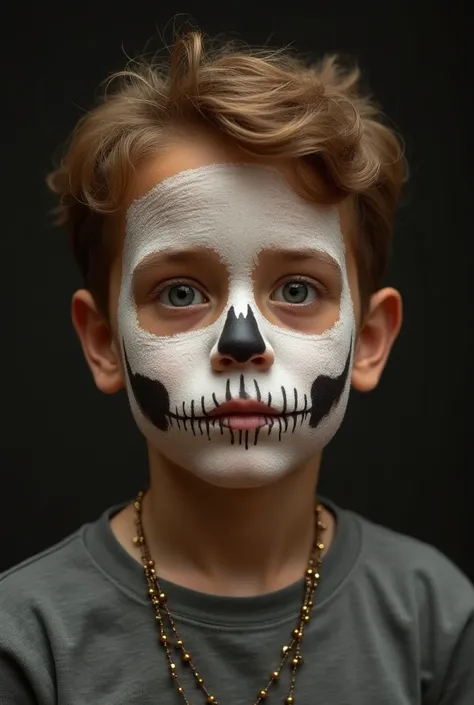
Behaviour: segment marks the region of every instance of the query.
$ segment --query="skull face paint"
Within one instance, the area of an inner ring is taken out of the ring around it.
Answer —
[[[272,482],[295,469],[322,449],[338,429],[344,415],[349,393],[355,322],[346,269],[344,247],[337,208],[312,205],[300,198],[276,169],[262,166],[225,164],[189,170],[165,180],[131,205],[127,218],[118,319],[130,405],[137,424],[151,444],[168,459],[214,485],[230,487],[253,487]],[[218,318],[205,327],[172,335],[158,336],[140,327],[133,287],[134,270],[150,255],[188,247],[208,249],[218,255],[228,274],[228,298]],[[307,334],[269,322],[256,303],[253,275],[260,253],[279,250],[306,251],[327,255],[340,270],[341,288],[338,320],[321,334]],[[254,402],[257,421],[246,427],[234,428],[225,407],[236,400]],[[237,363],[217,372],[210,363],[214,355],[225,356]],[[270,356],[272,361],[262,369],[257,362],[261,356]]]

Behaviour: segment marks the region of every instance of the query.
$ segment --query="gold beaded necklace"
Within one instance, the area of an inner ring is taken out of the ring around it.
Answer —
[[[133,504],[136,515],[135,522],[138,534],[133,538],[134,545],[140,547],[143,567],[148,588],[147,594],[152,604],[159,633],[159,642],[164,650],[171,678],[179,694],[186,705],[190,704],[179,677],[177,662],[190,669],[197,687],[208,705],[217,705],[217,700],[211,693],[198,671],[177,630],[176,625],[168,607],[166,594],[162,590],[155,568],[155,564],[150,555],[144,533],[141,519],[143,498],[145,493],[141,490]],[[301,648],[305,628],[310,619],[314,594],[319,582],[322,553],[325,545],[321,542],[322,532],[328,527],[320,519],[323,508],[318,502],[315,507],[315,535],[305,575],[304,593],[301,610],[297,620],[297,625],[292,631],[287,645],[282,647],[279,664],[271,674],[265,686],[257,694],[254,705],[258,705],[269,697],[270,688],[279,680],[284,664],[290,661],[291,675],[289,691],[284,701],[287,705],[293,705],[295,701],[294,695],[297,672],[303,663]]]

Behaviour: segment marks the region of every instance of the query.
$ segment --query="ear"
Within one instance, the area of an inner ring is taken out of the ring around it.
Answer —
[[[96,385],[100,391],[109,394],[115,393],[123,388],[124,384],[120,359],[110,326],[104,315],[100,312],[91,293],[86,290],[79,290],[73,295],[72,304],[72,319],[74,327],[81,343],[84,355],[93,375]]]
[[[384,288],[373,294],[370,300],[369,308],[359,332],[355,350],[352,374],[352,386],[357,390],[363,392],[371,391],[377,386],[391,350],[399,332],[402,321],[402,300],[399,292],[391,288]]]

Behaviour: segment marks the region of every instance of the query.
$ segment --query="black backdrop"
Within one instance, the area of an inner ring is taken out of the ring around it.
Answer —
[[[472,467],[470,409],[473,379],[469,338],[473,321],[471,288],[472,188],[468,135],[470,126],[467,18],[462,17],[462,4],[430,2],[426,10],[418,3],[318,2],[307,8],[297,1],[271,13],[255,3],[212,6],[207,2],[182,4],[101,0],[59,3],[5,3],[9,14],[2,19],[2,234],[2,394],[0,476],[0,570],[54,543],[111,504],[132,496],[146,478],[145,450],[129,416],[125,396],[105,397],[95,390],[72,330],[69,313],[71,292],[80,282],[62,233],[52,228],[46,214],[52,203],[43,182],[53,153],[67,136],[77,118],[91,105],[97,84],[109,72],[122,66],[126,57],[159,48],[157,28],[171,38],[170,18],[184,11],[208,34],[230,32],[253,44],[293,44],[300,50],[320,54],[337,50],[358,58],[378,99],[405,137],[412,175],[397,226],[394,256],[387,281],[401,289],[405,302],[405,325],[378,391],[368,396],[353,396],[344,426],[326,454],[321,485],[326,495],[376,521],[435,544],[474,579],[474,563],[469,541],[474,535],[470,488]]]

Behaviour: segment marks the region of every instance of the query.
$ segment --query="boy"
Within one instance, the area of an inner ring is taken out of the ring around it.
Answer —
[[[87,286],[73,295],[73,322],[98,389],[108,394],[127,388],[132,413],[148,444],[150,487],[132,502],[111,509],[54,547],[6,572],[0,580],[0,703],[86,705],[277,702],[331,705],[472,705],[474,701],[474,590],[465,577],[434,549],[373,524],[315,495],[322,452],[342,421],[351,385],[364,392],[375,388],[401,325],[401,297],[393,288],[380,288],[395,209],[405,171],[400,145],[371,102],[358,93],[357,74],[342,71],[334,59],[312,67],[283,54],[253,54],[230,48],[208,55],[197,32],[176,41],[168,72],[149,65],[123,75],[116,91],[79,123],[60,168],[48,180],[61,199],[61,220],[71,228],[75,253]]]

